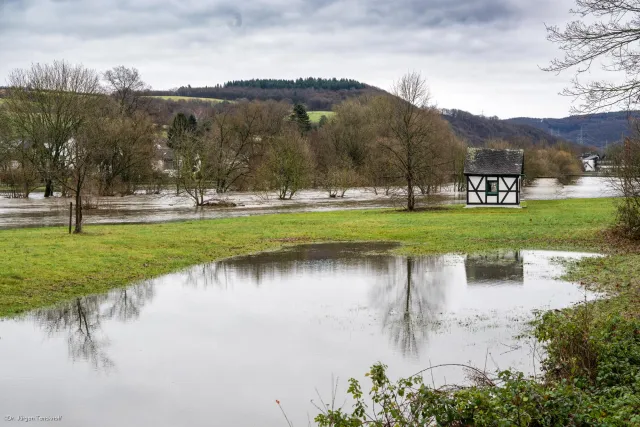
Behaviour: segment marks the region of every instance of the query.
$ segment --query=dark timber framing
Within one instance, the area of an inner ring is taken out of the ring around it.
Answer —
[[[520,175],[504,175],[498,176],[494,175],[488,176],[482,176],[477,186],[474,186],[471,179],[472,176],[478,176],[480,175],[466,175],[467,179],[467,186],[466,205],[508,205],[515,206],[520,204]],[[493,178],[498,177],[498,193],[491,193],[488,191],[487,178]],[[487,203],[486,200],[486,196],[498,196],[498,203]],[[516,199],[516,203],[505,203],[508,195],[515,193]],[[475,193],[480,201],[481,202],[470,202],[469,195],[471,193]],[[505,180],[505,178],[516,178],[510,186]],[[481,197],[484,192],[485,197]]]

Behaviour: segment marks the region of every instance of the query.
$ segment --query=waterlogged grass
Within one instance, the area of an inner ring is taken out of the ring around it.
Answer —
[[[225,102],[230,102],[222,99],[210,98],[197,97],[175,96],[149,96],[152,98],[157,98],[166,100],[179,101],[200,101],[209,102],[215,104]]]
[[[150,278],[195,264],[209,262],[225,257],[278,248],[289,244],[330,241],[395,241],[404,243],[400,251],[416,254],[483,251],[502,248],[574,249],[600,251],[610,251],[600,232],[611,225],[614,210],[612,198],[586,200],[542,201],[528,202],[528,208],[519,210],[507,209],[468,210],[459,206],[444,209],[410,213],[386,210],[346,211],[285,214],[159,224],[86,226],[86,234],[70,236],[64,227],[0,230],[0,316],[10,315],[77,296],[100,292],[139,280]]]
[[[309,118],[312,123],[318,123],[323,115],[327,117],[327,118],[331,118],[335,113],[332,111],[308,111]]]

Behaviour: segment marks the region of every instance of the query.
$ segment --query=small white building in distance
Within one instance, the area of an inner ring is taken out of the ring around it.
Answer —
[[[583,166],[584,172],[596,172],[598,169],[598,162],[601,158],[597,155],[586,155],[580,158]]]
[[[524,169],[524,151],[519,149],[501,149],[469,148],[466,157],[464,171],[467,181],[467,192],[466,203],[467,207],[520,207],[521,198],[520,196],[522,180]]]

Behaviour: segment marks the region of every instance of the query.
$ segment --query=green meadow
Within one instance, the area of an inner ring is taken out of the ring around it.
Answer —
[[[308,111],[308,114],[310,119],[312,123],[318,123],[323,115],[327,117],[328,118],[332,117],[335,113],[332,111]]]
[[[0,230],[0,317],[48,305],[77,296],[100,292],[175,271],[196,264],[210,262],[226,257],[270,250],[297,243],[341,241],[391,241],[403,243],[400,252],[417,254],[486,251],[496,249],[573,249],[608,253],[616,251],[602,236],[604,231],[612,225],[615,199],[577,199],[553,201],[530,201],[525,209],[465,209],[460,206],[409,213],[388,209],[282,214],[222,219],[139,225],[86,225],[86,234],[69,235],[65,227],[32,228]]]

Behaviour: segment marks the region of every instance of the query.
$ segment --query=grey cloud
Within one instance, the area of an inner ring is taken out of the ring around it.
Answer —
[[[27,31],[45,35],[55,33],[83,38],[111,37],[124,34],[152,34],[183,29],[207,28],[228,25],[253,31],[300,26],[306,26],[311,31],[330,25],[345,26],[373,26],[386,29],[401,28],[435,28],[470,24],[484,26],[520,21],[526,13],[513,5],[511,0],[374,0],[364,1],[342,0],[304,0],[300,2],[282,2],[278,3],[255,0],[240,3],[227,0],[194,1],[122,0],[107,2],[100,0],[9,0],[6,14],[0,17],[0,32],[15,31]]]
[[[508,0],[487,0],[483,1],[467,0],[432,0],[428,1],[412,0],[404,0],[399,2],[377,2],[368,8],[368,14],[373,20],[390,24],[418,27],[444,27],[465,24],[485,25],[495,23],[503,23],[507,21],[519,21],[523,16],[519,10]]]
[[[300,75],[347,76],[374,82],[386,79],[389,83],[408,69],[418,69],[436,78],[453,93],[467,78],[474,89],[482,74],[484,81],[498,78],[491,66],[498,64],[503,75],[518,75],[518,70],[532,70],[531,75],[538,73],[537,65],[550,59],[552,47],[544,40],[544,22],[555,23],[564,18],[573,0],[215,0],[0,0],[0,85],[11,68],[28,66],[32,62],[63,58],[102,69],[122,63],[144,69],[145,76],[154,87],[165,88],[190,82],[208,84],[235,78],[268,77],[296,77]],[[492,95],[478,96],[478,103],[488,101]],[[470,94],[459,97],[464,101]],[[465,108],[463,103],[454,107]]]

